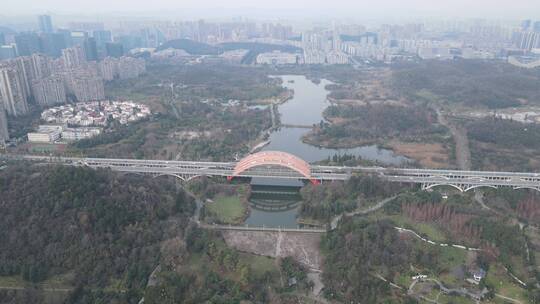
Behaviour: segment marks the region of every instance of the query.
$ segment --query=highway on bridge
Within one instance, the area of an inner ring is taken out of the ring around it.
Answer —
[[[333,180],[348,180],[352,175],[367,174],[374,174],[389,181],[395,182],[420,184],[425,189],[444,185],[453,187],[461,191],[466,191],[479,187],[511,187],[515,189],[526,188],[540,191],[540,173],[473,171],[421,169],[370,167],[361,166],[357,167],[327,166],[309,165],[299,158],[283,152],[265,152],[253,154],[237,162],[210,162],[124,159],[55,157],[24,155],[0,155],[1,159],[20,160],[97,168],[106,168],[116,171],[131,173],[146,174],[157,176],[165,175],[174,176],[185,181],[201,176],[222,176],[230,179],[240,177],[250,178],[257,177],[262,177],[309,180],[315,183]]]

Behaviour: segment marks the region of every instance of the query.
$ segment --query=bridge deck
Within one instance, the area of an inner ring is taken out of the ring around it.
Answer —
[[[496,187],[530,188],[540,191],[540,173],[514,172],[472,171],[421,169],[387,168],[379,167],[347,167],[310,165],[311,178],[317,180],[347,180],[353,175],[369,173],[374,174],[393,182],[412,183],[421,184],[426,188],[441,185],[449,185],[464,191],[483,186]],[[170,175],[185,179],[204,175],[208,176],[239,177],[265,177],[291,179],[307,179],[303,174],[289,168],[272,165],[260,165],[234,175],[236,163],[232,162],[214,162],[150,160],[56,157],[32,156],[0,155],[3,158],[55,163],[96,168],[108,168],[116,171],[157,175]]]

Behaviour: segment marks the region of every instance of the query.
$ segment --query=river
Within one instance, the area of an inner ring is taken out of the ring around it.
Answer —
[[[316,147],[302,142],[302,136],[310,129],[283,127],[271,134],[269,138],[270,142],[263,150],[270,151],[274,150],[287,152],[297,156],[309,162],[314,162],[326,159],[336,154],[344,154],[355,155],[364,159],[375,161],[391,165],[397,165],[407,161],[405,157],[397,155],[392,151],[387,149],[381,149],[374,145],[347,149],[331,149]],[[323,119],[323,112],[330,104],[327,99],[329,92],[325,87],[332,82],[323,79],[318,84],[311,81],[304,76],[298,75],[286,75],[280,76],[283,86],[294,91],[294,97],[277,107],[282,124],[289,125],[311,125],[319,123]],[[284,211],[266,211],[259,209],[251,208],[251,212],[245,223],[249,225],[294,228],[298,226],[296,220],[297,212],[296,208]],[[254,178],[251,185],[276,185],[296,187],[302,186],[302,181]]]

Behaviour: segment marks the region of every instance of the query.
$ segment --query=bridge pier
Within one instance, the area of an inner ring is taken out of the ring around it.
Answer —
[[[486,187],[496,189],[500,188],[498,187],[500,186],[492,185],[480,185],[466,184],[444,183],[422,183],[421,185],[421,189],[424,190],[428,190],[438,186],[447,186],[452,187],[460,191],[461,192],[465,192],[481,187]],[[516,189],[518,188],[513,188]]]
[[[148,175],[155,177],[165,175],[177,177],[180,181],[188,181],[199,176],[214,176],[225,177],[230,181],[236,177],[243,178],[264,177],[294,179],[309,181],[313,184],[319,184],[323,181],[330,180],[345,180],[356,174],[377,174],[382,178],[392,182],[415,184],[420,184],[423,190],[427,190],[437,186],[450,186],[462,192],[466,192],[479,187],[489,187],[493,188],[508,187],[515,189],[528,189],[540,191],[540,172],[504,172],[416,169],[371,167],[345,167],[312,165],[292,155],[282,152],[263,151],[249,156],[238,162],[211,162],[189,161],[149,160],[63,157],[55,157],[28,155],[6,155],[0,154],[0,159],[53,163],[74,166],[83,166],[96,169],[107,169],[126,173]]]
[[[156,178],[162,176],[170,176],[175,177],[181,181],[182,182],[187,182],[197,177],[203,176],[204,175],[186,174],[174,174],[166,173],[168,174],[154,173],[149,174],[154,178]]]

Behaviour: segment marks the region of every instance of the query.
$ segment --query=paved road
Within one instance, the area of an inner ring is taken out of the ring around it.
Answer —
[[[186,181],[198,176],[251,177],[266,177],[290,179],[331,180],[348,180],[352,175],[361,174],[375,174],[386,180],[393,182],[421,184],[425,189],[441,185],[453,186],[461,191],[467,191],[481,186],[496,187],[528,188],[540,191],[540,173],[532,172],[502,172],[422,169],[409,169],[401,168],[326,166],[311,165],[309,174],[298,172],[286,166],[269,165],[263,163],[241,172],[235,172],[236,162],[216,162],[182,161],[119,159],[89,158],[59,157],[51,157],[28,155],[9,155],[1,154],[0,158],[54,163],[77,166],[87,166],[93,168],[106,168],[127,173],[150,174],[156,176],[164,175],[175,176]]]
[[[440,290],[447,294],[451,293],[455,293],[474,299],[481,299],[486,293],[487,295],[487,290],[481,292],[475,293],[470,291],[465,288],[456,289],[452,288],[448,288],[442,284],[439,280],[431,278],[427,278],[429,279],[424,279],[424,281],[428,281],[433,282],[439,286]]]
[[[407,233],[411,234],[417,238],[432,245],[436,245],[442,247],[452,247],[469,251],[480,251],[483,249],[478,248],[463,246],[463,245],[447,243],[439,243],[425,238],[419,235],[419,234],[412,230],[400,227],[393,227],[401,233]]]
[[[469,143],[466,129],[460,126],[456,126],[452,123],[448,121],[444,114],[437,108],[436,110],[439,124],[447,127],[450,131],[454,139],[456,150],[456,160],[458,167],[462,170],[470,170],[471,166],[471,153],[469,147]]]
[[[483,209],[490,211],[496,214],[501,215],[501,213],[491,208],[485,204],[484,199],[484,193],[482,190],[476,189],[475,188],[475,193],[474,197],[475,201],[479,203]]]
[[[346,213],[344,214],[347,216],[364,215],[378,210],[391,201],[398,197],[398,195],[381,200],[376,204],[366,209],[357,210],[352,212]],[[330,224],[330,230],[332,230],[336,229],[339,222],[343,216],[343,214],[333,218]]]
[[[523,304],[522,302],[516,299],[510,298],[499,294],[495,294],[496,297],[509,301],[515,303],[519,304]]]

